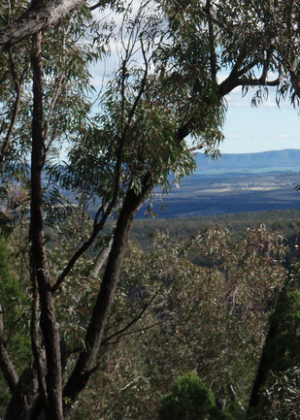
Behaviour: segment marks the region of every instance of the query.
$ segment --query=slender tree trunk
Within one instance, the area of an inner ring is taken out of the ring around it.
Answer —
[[[107,263],[99,294],[97,298],[88,328],[85,343],[86,350],[80,354],[78,361],[64,389],[64,400],[68,401],[65,406],[65,414],[69,411],[71,404],[85,387],[91,375],[97,366],[97,360],[107,320],[114,296],[121,269],[126,248],[136,212],[153,186],[150,175],[147,175],[144,179],[142,192],[138,194],[132,189],[129,190],[125,198],[118,220],[111,249]]]
[[[38,382],[35,370],[31,366],[23,371],[17,386],[13,393],[7,408],[5,415],[4,420],[29,420],[31,411],[35,403],[36,399],[38,395]]]
[[[261,397],[260,393],[265,384],[272,367],[274,360],[271,353],[273,348],[270,345],[278,333],[278,322],[276,317],[272,317],[269,328],[267,336],[262,350],[261,356],[256,374],[251,393],[249,402],[248,411],[250,416],[254,415],[259,413],[259,410],[261,401]],[[282,289],[279,294],[277,304],[275,309],[281,305],[286,296],[287,290],[287,283]]]
[[[276,335],[277,331],[277,322],[272,321],[266,338],[261,356],[255,378],[253,385],[249,402],[249,413],[254,413],[258,412],[260,404],[260,392],[266,381],[268,374],[270,370],[269,355],[269,343],[273,340]]]
[[[45,158],[45,149],[43,131],[43,82],[41,60],[41,32],[33,36],[32,71],[33,69],[33,100],[32,139],[31,180],[31,215],[30,228],[31,250],[31,275],[33,285],[37,283],[41,312],[41,327],[46,356],[46,372],[39,371],[39,385],[41,389],[45,400],[44,402],[47,407],[47,419],[52,420],[63,420],[62,403],[62,374],[59,333],[56,319],[53,295],[51,291],[51,285],[47,269],[46,254],[44,244],[43,207],[42,174]],[[36,366],[41,366],[43,361],[39,360],[35,360]],[[44,389],[44,381],[46,384],[46,389]]]

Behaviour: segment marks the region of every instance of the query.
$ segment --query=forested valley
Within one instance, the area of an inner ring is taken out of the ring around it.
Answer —
[[[195,150],[212,157],[218,156],[220,143],[225,140],[222,131],[230,92],[239,87],[255,106],[267,100],[271,89],[279,105],[284,98],[299,112],[300,86],[300,3],[295,0],[230,0],[222,2],[207,0],[152,0],[138,1],[116,0],[3,0],[0,5],[0,291],[0,419],[10,420],[292,420],[300,418],[300,314],[299,211],[290,210],[150,221],[154,214],[151,203],[157,187],[163,196],[196,171]],[[141,207],[149,218],[135,220]]]

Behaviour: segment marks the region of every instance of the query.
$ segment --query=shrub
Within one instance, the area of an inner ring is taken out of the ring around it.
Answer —
[[[198,376],[194,373],[190,372],[178,378],[171,392],[163,398],[159,412],[159,420],[231,420],[232,416],[225,411],[221,411],[216,405],[214,396],[210,388],[206,387]]]

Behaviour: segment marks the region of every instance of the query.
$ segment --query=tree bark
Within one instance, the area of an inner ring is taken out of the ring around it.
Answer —
[[[30,367],[24,370],[16,387],[13,392],[5,414],[4,420],[29,420],[32,408],[38,395],[38,382],[37,377],[33,368]]]
[[[269,354],[268,350],[269,344],[275,337],[277,332],[277,322],[272,321],[270,326],[264,345],[253,385],[249,402],[249,413],[254,413],[258,412],[260,404],[260,392],[266,381],[268,374],[270,371]]]
[[[72,10],[79,5],[84,3],[84,0],[62,0],[58,1],[52,0],[42,0],[34,4],[15,21],[0,30],[0,52],[7,48],[28,37],[35,34],[45,28],[55,25]]]
[[[47,408],[47,419],[52,420],[63,420],[62,403],[62,373],[59,332],[55,314],[54,299],[51,289],[51,285],[47,269],[46,254],[44,244],[43,207],[42,173],[45,159],[45,148],[43,130],[43,81],[41,61],[41,33],[37,33],[33,38],[32,70],[33,72],[33,103],[32,136],[31,179],[31,213],[30,228],[31,250],[31,276],[33,285],[37,284],[40,301],[41,315],[41,327],[46,355],[46,361],[47,369],[46,378],[39,378],[39,382],[40,388],[43,388],[43,383],[46,379],[46,386],[47,400],[43,402]],[[42,365],[43,361],[36,360],[36,366]]]

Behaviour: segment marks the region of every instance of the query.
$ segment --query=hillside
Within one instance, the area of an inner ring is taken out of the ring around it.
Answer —
[[[300,171],[300,150],[296,149],[284,149],[286,150],[274,151],[269,151],[258,153],[232,154],[224,154],[219,158],[214,160],[201,153],[196,154],[197,169],[196,174],[202,174],[221,173],[236,172],[249,173],[285,171]]]
[[[287,150],[248,154],[224,154],[222,158],[213,161],[202,155],[197,154],[197,170],[194,175],[182,180],[179,188],[174,187],[168,194],[162,197],[160,190],[156,189],[151,197],[150,206],[153,212],[159,217],[165,218],[188,217],[207,215],[212,215],[275,210],[300,209],[300,192],[295,190],[295,186],[300,183],[300,150]],[[147,209],[148,202],[138,213],[138,218],[143,218]],[[208,166],[211,170],[205,170]]]

